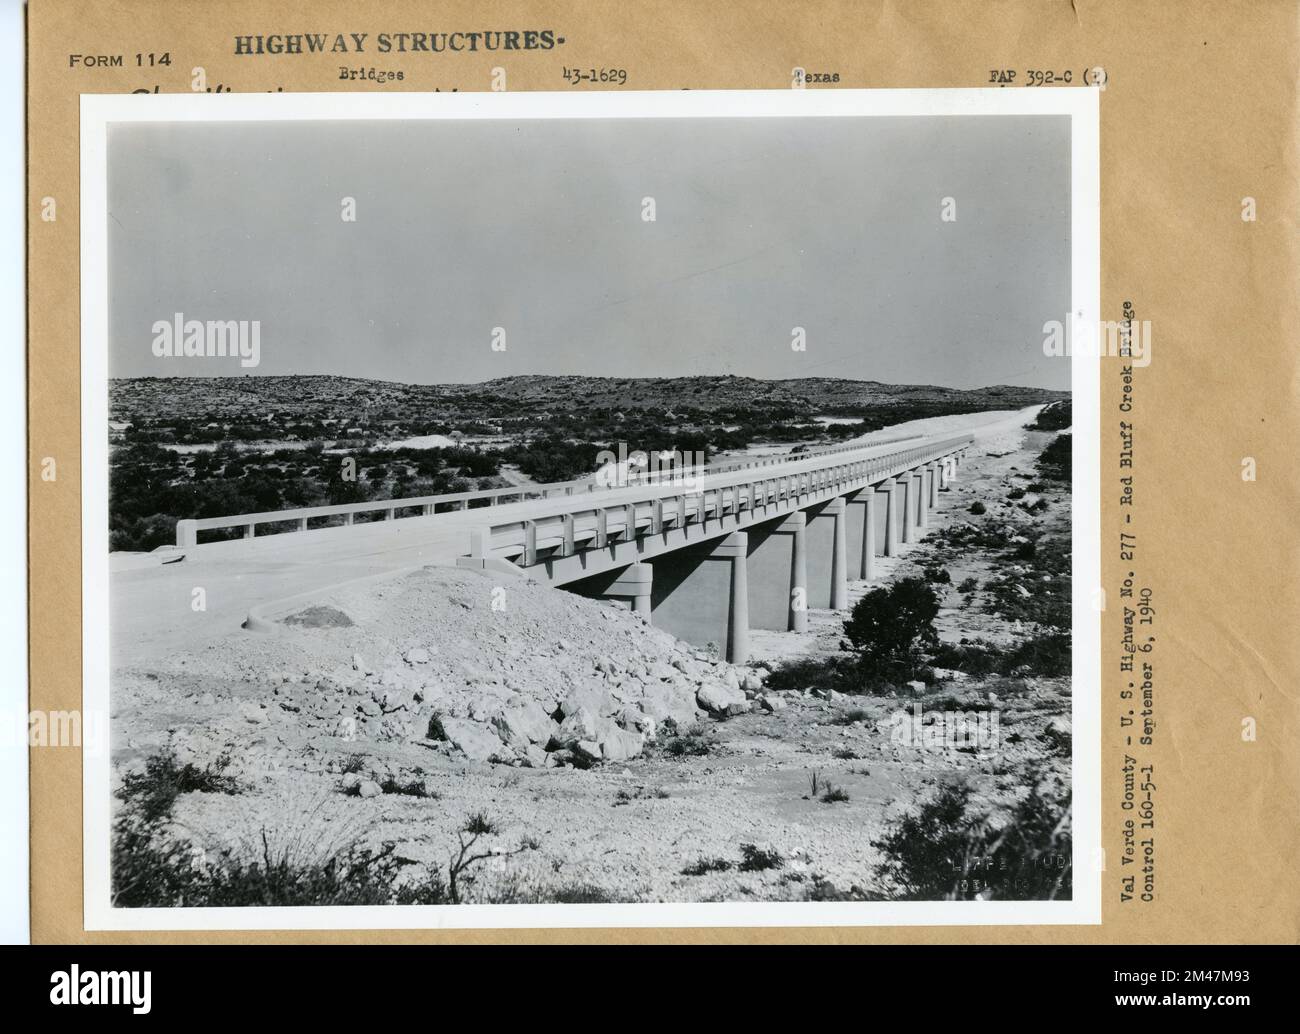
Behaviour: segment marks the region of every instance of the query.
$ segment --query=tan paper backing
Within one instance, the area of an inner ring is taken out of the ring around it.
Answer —
[[[1300,761],[1297,571],[1297,252],[1297,83],[1300,79],[1300,6],[1293,0],[1124,0],[867,0],[470,3],[211,0],[207,2],[33,0],[28,15],[30,604],[31,706],[36,710],[80,707],[78,95],[145,89],[186,93],[193,66],[235,91],[488,90],[492,66],[505,65],[511,90],[574,90],[560,75],[564,65],[627,68],[629,89],[788,88],[792,68],[839,73],[839,88],[986,86],[992,69],[1015,69],[1020,90],[1028,70],[1106,69],[1101,105],[1102,319],[1119,319],[1124,301],[1152,323],[1154,359],[1135,379],[1137,532],[1141,581],[1152,587],[1158,615],[1160,880],[1155,902],[1118,903],[1121,741],[1117,698],[1121,623],[1118,602],[1118,359],[1102,366],[1102,580],[1110,602],[1103,621],[1103,839],[1108,855],[1101,927],[422,932],[87,934],[82,929],[81,763],[75,748],[35,748],[31,753],[32,924],[35,942],[445,941],[870,942],[1296,942],[1300,933],[1297,880]],[[235,57],[234,35],[305,31],[328,33],[550,28],[567,41],[555,50],[510,54],[370,55],[346,63],[403,69],[403,83],[339,82],[335,56]],[[69,53],[124,55],[122,68],[69,68]],[[171,67],[135,68],[134,54],[168,51]],[[57,221],[40,220],[41,198],[57,198]],[[41,481],[42,458],[57,458],[58,481]],[[1243,457],[1257,461],[1258,480],[1242,481]],[[1241,219],[1244,197],[1256,199],[1257,221]],[[1241,739],[1246,716],[1257,721],[1257,741]]]

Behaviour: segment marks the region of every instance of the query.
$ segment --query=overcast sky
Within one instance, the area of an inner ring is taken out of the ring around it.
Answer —
[[[512,374],[830,376],[968,387],[999,383],[1068,388],[1069,362],[1042,356],[1043,322],[1064,319],[1069,307],[1069,123],[1066,117],[970,116],[963,118],[868,118],[119,124],[109,130],[110,373],[114,376],[327,373],[421,383],[477,381]],[[152,324],[177,312],[198,320],[261,320],[261,365],[247,372],[234,360],[157,359],[151,352]],[[806,328],[807,351],[790,349],[793,327]],[[356,198],[356,222],[340,218],[342,198]],[[945,196],[956,200],[956,222],[939,219]],[[506,329],[506,351],[491,350],[493,327]],[[641,218],[645,197],[655,199],[655,222]]]

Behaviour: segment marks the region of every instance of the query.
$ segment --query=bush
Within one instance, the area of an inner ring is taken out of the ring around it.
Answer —
[[[682,874],[688,876],[702,876],[712,872],[728,871],[733,868],[733,863],[729,860],[721,858],[702,858],[682,869]]]
[[[174,753],[169,751],[146,758],[143,772],[131,772],[127,774],[117,795],[135,810],[146,824],[154,823],[170,815],[177,797],[184,793],[193,792],[237,794],[243,791],[238,780],[224,774],[231,762],[229,755],[223,755],[213,763],[201,769],[190,762],[178,767]]]
[[[912,677],[922,660],[921,651],[937,641],[933,623],[939,609],[939,601],[935,592],[922,577],[909,577],[886,587],[874,589],[859,600],[844,625],[847,641],[858,654],[860,669],[869,677],[904,679]]]
[[[1029,425],[1031,430],[1062,430],[1071,426],[1072,422],[1072,409],[1070,400],[1062,400],[1049,403],[1042,408],[1033,423]]]
[[[973,577],[967,577],[958,585],[958,591],[964,594],[974,592],[978,590],[979,586],[978,580]]]
[[[1043,451],[1038,458],[1037,467],[1040,475],[1053,480],[1070,481],[1072,474],[1072,437],[1068,432],[1057,436]]]
[[[1019,672],[1048,677],[1063,676],[1071,674],[1071,637],[1068,632],[1051,631],[1030,638],[1010,647],[1001,647],[985,641],[957,644],[939,643],[930,654],[930,665],[955,670],[977,677],[991,674],[1008,675]]]
[[[1072,846],[1069,793],[1062,789],[1046,792],[1036,784],[1001,828],[994,828],[987,816],[973,816],[970,811],[971,789],[965,784],[947,784],[914,815],[906,816],[873,845],[884,852],[885,860],[877,866],[877,875],[900,890],[904,900],[968,900],[972,899],[1047,900],[1070,896],[1072,885]]]
[[[737,868],[741,871],[762,871],[783,868],[784,860],[780,853],[773,849],[762,849],[751,843],[741,844],[742,859]]]
[[[147,758],[144,772],[128,774],[117,794],[122,804],[114,821],[111,850],[112,900],[114,907],[209,907],[459,903],[458,883],[469,868],[488,857],[506,857],[538,847],[535,841],[523,840],[515,850],[473,851],[480,837],[497,832],[495,826],[482,812],[469,817],[458,832],[459,850],[449,861],[446,880],[437,868],[428,869],[415,880],[407,877],[407,863],[395,857],[393,844],[376,850],[355,845],[324,851],[301,836],[276,846],[263,828],[258,847],[238,852],[229,848],[214,858],[201,857],[192,844],[174,839],[167,830],[177,796],[186,792],[241,793],[240,785],[224,773],[228,758],[202,769],[190,764],[178,766],[170,752]]]
[[[847,693],[855,688],[855,684],[852,659],[836,654],[820,658],[802,658],[788,661],[771,671],[764,684],[767,690],[793,690],[801,692],[806,689],[835,690]]]
[[[973,515],[982,515],[986,513],[986,507],[981,501],[974,501],[967,510]]]
[[[703,732],[697,729],[691,729],[680,734],[671,736],[664,744],[664,752],[672,757],[696,757],[707,756],[711,749],[711,744]]]

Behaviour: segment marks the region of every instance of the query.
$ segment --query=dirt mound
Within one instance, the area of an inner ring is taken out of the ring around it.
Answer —
[[[708,657],[611,602],[590,600],[518,578],[445,568],[427,568],[390,580],[337,589],[283,618],[271,633],[241,631],[198,653],[173,655],[164,668],[120,672],[116,686],[125,716],[169,713],[167,742],[176,749],[191,740],[196,755],[210,757],[214,751],[315,754],[341,742],[414,742],[473,760],[541,767],[569,764],[579,767],[634,757],[664,728],[687,728],[710,711],[733,714],[750,708],[743,689],[758,690],[758,675]],[[150,736],[137,719],[128,742],[114,744],[146,750],[159,745],[160,724]]]

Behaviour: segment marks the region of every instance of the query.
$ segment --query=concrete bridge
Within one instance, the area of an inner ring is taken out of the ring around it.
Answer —
[[[926,532],[930,512],[974,438],[966,435],[926,440],[902,449],[851,448],[710,475],[693,491],[679,491],[671,479],[645,486],[637,496],[608,501],[574,500],[554,513],[486,522],[472,533],[470,555],[457,559],[460,566],[519,570],[525,575],[589,597],[621,599],[645,619],[695,645],[714,645],[733,664],[748,660],[750,628],[804,632],[808,608],[846,610],[849,578],[871,580],[876,556],[891,556]]]
[[[887,445],[850,445],[805,454],[734,460],[624,486],[598,487],[579,482],[179,521],[177,548],[157,554],[113,558],[110,582],[114,620],[114,655],[123,664],[261,623],[255,615],[268,614],[344,582],[426,566],[467,566],[525,575],[586,596],[622,599],[636,612],[688,642],[714,645],[733,662],[746,659],[750,628],[801,631],[809,608],[844,608],[849,578],[870,579],[874,556],[890,555],[923,533],[941,488],[952,477],[974,434],[917,437]],[[234,526],[244,530],[240,538],[200,543],[201,532]],[[208,610],[195,614],[189,604],[194,586],[205,589]],[[380,511],[384,519],[354,522],[357,513]]]

